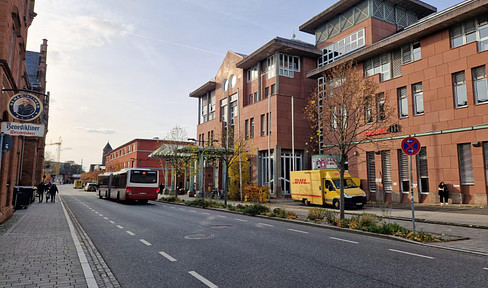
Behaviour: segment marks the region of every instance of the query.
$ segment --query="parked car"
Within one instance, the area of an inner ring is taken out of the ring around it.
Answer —
[[[97,184],[95,183],[87,183],[84,188],[84,191],[96,191],[97,189]]]

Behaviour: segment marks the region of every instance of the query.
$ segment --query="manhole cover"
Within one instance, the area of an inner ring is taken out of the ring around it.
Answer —
[[[231,225],[213,225],[210,227],[217,229],[226,229],[231,228]]]
[[[183,237],[186,239],[192,239],[190,240],[197,239],[207,239],[213,237],[213,235],[209,234],[190,234],[192,235],[187,235]]]

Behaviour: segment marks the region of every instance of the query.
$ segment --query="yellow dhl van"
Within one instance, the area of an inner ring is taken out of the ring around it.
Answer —
[[[81,180],[74,180],[73,188],[78,189],[84,188],[83,187],[83,181]]]
[[[307,205],[312,204],[319,205],[323,205],[327,204],[331,205],[336,209],[340,208],[340,171],[337,169],[326,169],[324,170],[314,170],[294,171],[290,172],[291,194],[292,199],[298,200]],[[354,206],[361,209],[367,201],[365,192],[359,188],[357,178],[352,178],[348,172],[345,172],[344,177],[344,192],[345,206]]]

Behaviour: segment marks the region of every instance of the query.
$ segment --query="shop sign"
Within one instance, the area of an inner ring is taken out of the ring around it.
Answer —
[[[2,132],[8,135],[15,136],[23,136],[40,137],[44,137],[44,133],[45,127],[44,125],[32,124],[24,123],[5,122],[1,123],[1,132]]]
[[[36,96],[32,94],[23,92],[13,95],[8,102],[8,111],[11,116],[18,120],[25,121],[31,121],[35,119],[40,116],[43,110],[43,105],[41,100]]]
[[[334,154],[327,154],[323,155],[312,155],[312,170],[329,169],[337,169],[340,158],[340,155]]]

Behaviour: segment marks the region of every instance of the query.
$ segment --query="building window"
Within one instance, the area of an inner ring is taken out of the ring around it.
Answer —
[[[250,94],[249,97],[249,104],[253,104],[254,100],[253,102],[254,99],[253,94]]]
[[[269,87],[265,87],[265,98],[266,100],[269,96]]]
[[[249,120],[245,120],[245,139],[249,139]]]
[[[331,117],[330,121],[331,125],[331,130],[334,131],[336,130],[338,126],[337,121],[337,108],[335,106],[331,106],[330,108],[331,110],[331,114],[330,112]]]
[[[474,185],[474,180],[472,160],[471,147],[471,143],[466,143],[468,144],[458,144],[458,149],[459,169],[461,181],[461,185]]]
[[[368,182],[369,192],[376,192],[376,180],[375,161],[375,157],[374,152],[366,152],[367,164],[367,174]]]
[[[365,37],[364,28],[357,31],[334,43],[322,49],[322,56],[318,60],[318,67],[323,66],[336,60],[344,55],[352,52],[364,46],[365,44]]]
[[[224,79],[222,83],[222,91],[224,92],[228,90],[228,80],[226,79]]]
[[[251,81],[256,79],[258,76],[258,68],[256,64],[255,66],[254,66],[247,70],[247,82],[251,82]]]
[[[380,79],[381,82],[391,79],[391,66],[390,55],[389,53],[385,53],[385,54],[372,58],[364,62],[364,72],[366,77],[371,76],[377,74],[381,74]]]
[[[417,164],[417,168],[419,180],[419,191],[422,193],[428,193],[429,191],[429,185],[428,166],[427,155],[426,151],[426,147],[421,147],[421,149],[417,155],[416,154]]]
[[[372,101],[371,96],[369,96],[365,98],[365,105],[364,109],[365,115],[364,115],[366,124],[367,123],[372,123],[373,121],[373,120]]]
[[[402,64],[407,64],[421,59],[421,51],[420,42],[414,42],[416,43],[411,43],[403,46],[401,49],[402,59]]]
[[[407,89],[406,87],[402,87],[397,89],[398,98],[399,118],[403,118],[408,117],[408,104]]]
[[[466,88],[465,73],[466,72],[463,71],[456,73],[453,74],[453,82],[454,90],[455,104],[457,108],[467,106],[467,97]]]
[[[234,88],[236,83],[236,77],[233,73],[229,78],[228,84],[228,88]]]
[[[254,118],[251,118],[250,121],[250,138],[254,138]]]
[[[404,153],[401,149],[398,149],[398,162],[399,173],[400,187],[402,193],[409,193],[410,189],[409,173],[408,164],[408,155]]]
[[[283,54],[279,54],[280,63],[279,70],[279,75],[293,78],[294,76],[294,72],[300,72],[300,59],[298,56],[294,56]]]
[[[261,136],[265,136],[266,134],[266,127],[265,116],[266,115],[262,114],[260,120],[261,118],[260,128],[261,126]]]
[[[483,51],[488,50],[488,15],[483,15],[473,19],[471,19],[450,28],[451,47],[454,48],[471,42],[478,41],[478,48],[479,52]]]
[[[257,102],[261,100],[258,98],[258,94],[256,91],[254,94],[254,99],[255,101],[253,102]]]
[[[266,114],[267,118],[268,127],[267,128],[268,133],[266,133],[270,135],[271,133],[271,112],[270,112]]]
[[[386,113],[385,100],[384,93],[379,93],[381,94],[377,94],[376,99],[377,118],[378,123],[379,122],[381,122],[385,121]]]
[[[274,95],[276,93],[275,88],[275,84],[272,84],[271,87],[271,92],[270,90],[271,95]]]
[[[422,83],[412,84],[412,90],[414,105],[414,114],[416,115],[420,115],[424,114],[423,96],[423,92]]]
[[[472,69],[473,83],[473,87],[475,99],[475,104],[486,103],[488,100],[488,91],[485,66],[481,66]]]
[[[264,68],[263,74],[267,74],[267,79],[270,79],[276,76],[276,70],[275,61],[275,57],[273,56],[266,58],[265,67]]]

